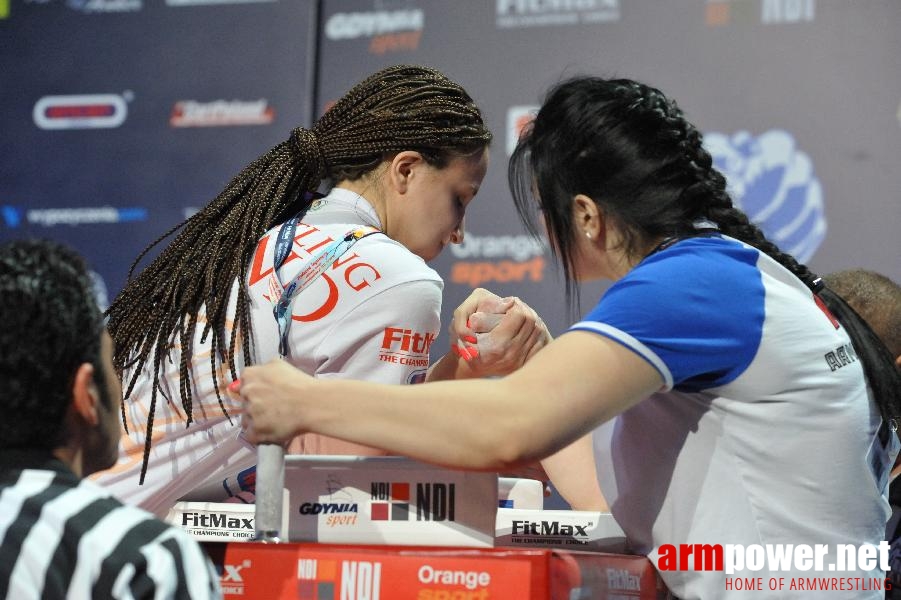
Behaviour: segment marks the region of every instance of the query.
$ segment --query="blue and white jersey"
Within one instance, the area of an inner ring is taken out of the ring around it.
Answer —
[[[596,430],[594,438],[599,478],[614,515],[637,552],[645,553],[657,564],[661,544],[697,544],[827,544],[826,577],[883,578],[880,569],[829,572],[837,544],[879,544],[890,509],[884,496],[891,453],[883,449],[876,436],[881,417],[869,394],[861,366],[845,332],[798,279],[765,254],[732,238],[717,236],[686,238],[648,257],[609,289],[596,307],[571,328],[603,334],[639,354],[660,372],[663,389]],[[723,571],[660,571],[666,582],[679,598],[720,598],[729,596]],[[824,573],[791,570],[772,573],[777,577],[813,577]],[[881,592],[842,592],[837,597],[880,598]],[[771,592],[764,590],[753,597],[792,597],[786,590]],[[769,573],[745,571],[732,576],[766,577]]]

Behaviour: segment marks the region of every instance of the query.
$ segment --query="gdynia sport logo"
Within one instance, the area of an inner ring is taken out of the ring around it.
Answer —
[[[851,591],[891,589],[891,582],[883,577],[862,577],[861,573],[889,570],[889,542],[881,541],[878,545],[828,544],[754,544],[750,545],[728,544],[663,544],[658,548],[657,565],[658,571],[721,571],[725,573],[725,590],[794,590]]]

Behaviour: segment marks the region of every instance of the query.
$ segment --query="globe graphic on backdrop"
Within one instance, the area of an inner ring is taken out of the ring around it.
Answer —
[[[716,132],[704,134],[704,146],[711,153],[715,166],[726,176],[729,191],[734,201],[780,250],[790,253],[802,263],[812,258],[826,235],[827,227],[821,185],[815,176],[812,162],[806,154],[797,149],[794,138],[785,130],[772,130],[755,137],[745,130],[730,136]]]

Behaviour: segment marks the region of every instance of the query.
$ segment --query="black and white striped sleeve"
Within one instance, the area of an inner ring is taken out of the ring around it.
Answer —
[[[67,475],[25,470],[14,486],[3,488],[0,499],[4,514],[0,522],[0,598],[23,600],[33,598],[160,599],[221,599],[217,575],[205,553],[187,533],[164,523],[145,511],[122,504],[92,482],[82,481],[76,484]]]

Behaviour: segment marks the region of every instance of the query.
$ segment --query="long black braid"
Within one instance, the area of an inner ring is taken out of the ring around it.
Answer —
[[[148,461],[157,395],[162,394],[161,369],[176,341],[181,347],[179,394],[189,425],[193,420],[191,367],[199,314],[206,313],[200,338],[211,341],[210,367],[219,408],[228,416],[220,391],[218,363],[228,366],[232,379],[237,378],[235,356],[239,340],[244,364],[252,364],[252,327],[246,285],[237,286],[236,310],[230,334],[227,329],[230,290],[236,281],[246,282],[250,259],[260,238],[270,229],[304,207],[323,180],[355,180],[371,171],[393,153],[408,150],[419,151],[430,164],[441,169],[451,157],[469,155],[488,146],[491,138],[479,110],[465,90],[438,71],[426,67],[401,65],[384,69],[356,85],[338,101],[309,130],[296,127],[288,138],[245,167],[214,200],[194,215],[153,242],[132,264],[127,285],[108,309],[110,332],[116,343],[114,363],[120,373],[131,372],[125,388],[122,415],[126,428],[125,405],[147,362],[152,366],[153,382],[146,430],[144,458],[140,479],[143,484]],[[148,251],[178,231],[176,236],[138,277],[131,276]]]
[[[825,303],[848,331],[887,424],[901,416],[901,379],[890,354],[867,324],[809,268],[778,248],[733,202],[726,189],[726,179],[713,165],[711,154],[702,145],[702,134],[686,119],[679,106],[656,88],[628,79],[608,80],[592,77],[578,77],[561,83],[551,90],[532,126],[524,133],[511,159],[509,177],[518,211],[531,232],[537,231],[531,194],[534,179],[553,246],[564,267],[570,301],[577,298],[578,283],[574,279],[572,197],[583,193],[603,207],[608,216],[619,221],[624,235],[624,250],[633,257],[642,257],[655,239],[695,235],[695,223],[703,219],[714,223],[721,232],[761,250],[791,272]]]

